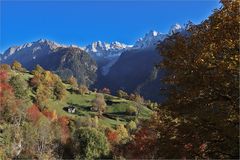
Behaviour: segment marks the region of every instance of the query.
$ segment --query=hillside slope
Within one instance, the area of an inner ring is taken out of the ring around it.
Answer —
[[[89,93],[83,94],[78,93],[72,90],[71,84],[67,84],[63,83],[67,90],[65,98],[61,100],[57,100],[49,97],[46,108],[50,111],[56,111],[57,115],[70,117],[74,121],[79,120],[79,117],[83,121],[95,116],[99,116],[97,112],[91,110],[92,102],[96,97],[98,93],[90,91]],[[107,105],[106,112],[104,112],[103,116],[99,117],[99,121],[100,125],[107,127],[115,127],[119,124],[127,124],[129,121],[134,120],[138,117],[140,119],[148,119],[153,112],[143,104],[139,106],[135,101],[128,100],[107,94],[99,93],[104,95],[104,98]],[[19,76],[23,78],[28,84],[34,76],[30,73],[25,73],[14,70],[9,73],[10,77]],[[34,98],[36,98],[36,91],[30,85],[29,88],[30,92],[28,96],[30,100],[26,105],[30,107],[35,102]],[[74,113],[69,113],[65,108],[69,106],[73,106],[77,111]],[[139,110],[139,114],[135,115],[130,115],[128,110],[130,109]],[[140,107],[138,109],[135,107]]]
[[[79,83],[89,86],[89,85],[93,84],[97,77],[96,73],[97,67],[96,63],[87,52],[78,47],[67,47],[48,40],[39,40],[35,42],[28,43],[18,47],[12,47],[5,51],[2,57],[1,63],[5,63],[10,64],[16,60],[20,62],[23,66],[29,70],[32,70],[38,64],[44,68],[53,71],[59,75],[65,80],[72,76],[76,77]]]
[[[141,49],[137,49],[126,51],[122,54],[118,60],[111,68],[108,74],[98,79],[96,86],[100,88],[108,87],[114,93],[120,89],[127,91],[129,93],[133,93],[137,91],[142,95],[148,99],[151,99],[157,101],[161,101],[160,88],[161,84],[160,79],[162,76],[163,72],[156,71],[155,65],[157,65],[161,60],[161,58],[157,51],[153,47],[151,48]],[[155,81],[155,85],[151,84],[152,81]]]

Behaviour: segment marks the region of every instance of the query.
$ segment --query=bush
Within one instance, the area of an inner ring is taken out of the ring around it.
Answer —
[[[97,128],[98,126],[98,117],[96,116],[94,117],[88,116],[84,117],[79,117],[76,121],[76,126],[79,127],[92,127]]]
[[[45,71],[40,65],[36,65],[35,69],[31,71],[33,72],[30,72],[34,75],[40,74],[44,72]]]
[[[106,104],[104,98],[105,97],[101,94],[97,94],[96,97],[92,102],[92,110],[97,111],[98,111],[101,116],[104,111],[105,113],[106,108]]]
[[[139,104],[143,104],[144,102],[144,101],[143,97],[138,94],[130,94],[129,99],[130,100],[134,101]]]
[[[32,88],[33,86],[33,89],[36,89],[41,82],[42,76],[41,74],[37,74],[33,76],[34,77],[30,79],[29,84]]]
[[[0,66],[0,70],[4,70],[9,71],[11,70],[11,66],[7,64],[1,64]]]
[[[16,97],[20,99],[26,99],[28,96],[29,91],[28,88],[28,83],[19,75],[13,77],[9,80],[11,81],[9,82],[12,87],[13,87],[14,91]]]
[[[54,94],[58,100],[61,100],[65,97],[66,93],[66,88],[60,80],[58,81],[57,81],[54,87]]]
[[[48,101],[48,99],[52,97],[52,93],[49,87],[45,85],[41,84],[40,84],[36,91],[36,101],[42,111],[47,105]]]
[[[119,124],[121,125],[118,125],[116,131],[118,134],[118,136],[121,142],[123,143],[127,142],[126,141],[129,137],[128,131],[127,130],[123,124]]]
[[[15,70],[20,71],[21,72],[25,70],[24,67],[23,69],[21,63],[15,60],[12,65],[12,69]]]
[[[89,93],[89,91],[87,87],[88,86],[82,85],[81,84],[77,90],[77,94],[78,93],[82,95]]]
[[[137,111],[136,107],[130,106],[126,109],[126,113],[127,115],[136,116],[137,115]]]
[[[71,88],[75,88],[74,89],[78,87],[78,83],[76,78],[72,76],[67,80],[67,83],[71,85],[73,87]]]
[[[128,94],[122,90],[118,90],[117,93],[117,95],[118,97],[127,99],[128,98]]]
[[[109,155],[108,154],[110,149],[109,148],[109,144],[105,135],[94,128],[82,127],[75,131],[73,138],[75,139],[73,141],[75,156],[76,159],[92,159],[101,158],[101,156]]]
[[[135,122],[134,121],[130,121],[127,125],[127,130],[128,128],[129,132],[131,132],[137,129],[137,126]]]
[[[17,102],[17,100],[14,94],[12,86],[8,83],[8,73],[5,71],[1,71],[0,69],[0,122],[2,118],[3,119],[10,119],[11,116],[15,116],[14,115],[18,109],[17,109],[19,105],[20,102]]]
[[[57,100],[61,100],[65,97],[66,93],[66,88],[59,77],[55,74],[49,71],[44,71],[40,66],[36,66],[36,69],[32,72],[34,72],[34,75],[32,79],[31,77],[30,84],[36,92],[36,101],[42,109],[46,104],[47,100],[51,98],[56,98]]]
[[[56,110],[52,111],[50,111],[46,109],[42,111],[42,114],[46,117],[51,121],[54,121],[58,119],[57,115]]]
[[[69,127],[70,121],[69,117],[65,116],[61,116],[59,117],[58,117],[57,121],[60,126],[60,130],[61,140],[62,143],[66,143],[67,141],[70,137],[70,131]]]
[[[111,144],[114,144],[119,143],[119,139],[118,134],[115,130],[109,128],[108,127],[105,131],[106,136],[108,140]]]
[[[134,101],[136,96],[135,94],[131,93],[128,98],[130,100]]]
[[[104,88],[101,90],[99,90],[100,93],[109,94],[111,94],[111,92],[109,88]]]
[[[26,112],[27,112],[27,116],[29,120],[33,122],[37,122],[42,115],[37,105],[33,104],[32,106],[28,108]]]

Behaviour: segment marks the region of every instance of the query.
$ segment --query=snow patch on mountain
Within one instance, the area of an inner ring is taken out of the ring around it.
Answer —
[[[106,75],[109,71],[109,70],[112,66],[117,60],[120,55],[126,50],[131,48],[132,46],[133,45],[129,45],[115,41],[115,42],[108,43],[99,41],[95,42],[91,43],[93,44],[88,45],[83,49],[90,54],[92,58],[96,60],[98,62],[100,62],[104,60],[106,61],[104,65],[100,68],[102,75]]]
[[[20,46],[14,46],[7,49],[3,54],[3,60],[5,60],[9,57],[11,56],[15,56],[19,54],[28,54],[28,56],[32,56],[32,59],[36,59],[38,53],[45,53],[49,54],[51,52],[55,49],[59,47],[68,47],[65,45],[61,45],[55,42],[49,40],[43,39],[41,39],[34,42],[28,43],[26,43]]]
[[[121,53],[126,49],[132,47],[131,45],[127,45],[116,41],[111,43],[102,42],[100,41],[96,41],[98,42],[94,42],[91,44],[86,46],[84,49],[87,52],[94,58],[104,57],[105,58],[110,58],[116,56],[120,56]]]
[[[154,30],[149,31],[151,32],[146,33],[144,37],[137,40],[133,47],[134,49],[138,49],[151,47],[155,46],[158,42],[164,40],[166,38],[167,34],[165,34],[158,32]]]
[[[136,41],[134,45],[128,45],[117,41],[109,43],[98,41],[90,44],[84,47],[80,47],[76,45],[71,45],[69,46],[56,43],[56,42],[45,39],[41,39],[37,41],[29,43],[24,44],[20,46],[14,46],[7,49],[0,57],[0,62],[8,62],[8,60],[19,59],[26,60],[26,61],[31,59],[36,60],[41,56],[45,54],[50,54],[56,49],[60,47],[66,48],[68,47],[79,48],[86,51],[94,59],[98,62],[103,60],[106,61],[101,67],[102,74],[105,75],[109,72],[109,70],[116,62],[122,53],[127,50],[136,49],[143,49],[151,47],[154,48],[159,42],[163,41],[166,37],[176,33],[184,31],[184,27],[178,24],[172,25],[168,33],[168,34],[161,33],[157,31],[153,30],[147,33],[141,38]]]
[[[176,33],[181,32],[185,30],[185,27],[184,27],[177,23],[178,24],[175,24],[171,26],[168,34],[171,35]]]
[[[152,30],[149,32],[145,34],[145,36],[137,40],[133,47],[133,49],[142,49],[152,47],[156,47],[157,43],[158,43],[164,40],[166,37],[176,33],[181,32],[184,30],[185,30],[184,27],[179,24],[174,24],[176,25],[172,25],[168,33],[169,34],[165,34],[154,30]]]

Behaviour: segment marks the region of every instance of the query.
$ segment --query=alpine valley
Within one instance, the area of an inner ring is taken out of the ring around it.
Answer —
[[[38,64],[44,68],[44,69],[52,71],[60,76],[63,80],[67,80],[69,77],[73,76],[77,79],[79,83],[89,86],[91,88],[103,89],[104,88],[109,88],[114,95],[120,89],[130,93],[136,92],[143,96],[146,99],[161,102],[165,97],[160,95],[160,89],[164,86],[159,82],[164,73],[162,70],[158,70],[156,66],[162,59],[156,49],[157,44],[162,42],[167,37],[178,32],[184,32],[185,28],[178,24],[174,24],[170,29],[168,33],[165,34],[152,30],[145,34],[145,36],[139,39],[132,45],[121,43],[116,41],[109,43],[98,41],[83,47],[72,45],[69,46],[56,43],[56,42],[45,39],[41,39],[34,42],[27,43],[20,46],[12,46],[6,50],[3,54],[0,54],[0,63],[12,64],[16,60],[20,62],[26,69],[31,70]]]

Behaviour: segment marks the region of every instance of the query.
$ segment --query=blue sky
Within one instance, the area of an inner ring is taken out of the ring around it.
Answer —
[[[98,40],[109,42],[114,41],[119,41],[129,44],[133,44],[137,39],[141,37],[150,30],[156,30],[165,33],[167,33],[171,25],[176,23],[183,24],[187,23],[189,20],[197,24],[204,20],[212,13],[213,9],[220,7],[219,0],[159,0],[151,1],[143,0],[138,1],[134,0],[130,1],[125,0],[119,1],[103,1],[99,0],[91,1],[78,1],[74,0],[68,1],[58,0],[26,1],[0,0],[1,9],[0,38],[0,51],[2,52],[9,47],[13,45],[20,45],[27,42],[31,42],[43,38],[53,40],[59,43],[68,44],[74,44],[82,46]]]

